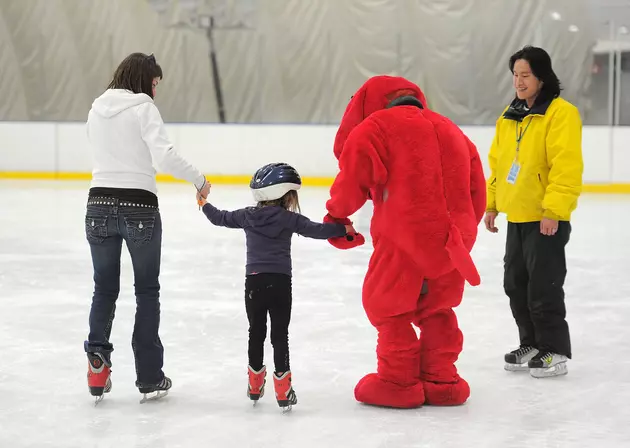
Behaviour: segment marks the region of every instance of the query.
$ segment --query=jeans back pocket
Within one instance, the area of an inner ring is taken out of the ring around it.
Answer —
[[[89,243],[99,244],[103,242],[108,236],[107,227],[107,216],[95,216],[87,215],[85,219],[85,227],[86,237]]]
[[[152,239],[156,219],[155,216],[129,216],[124,218],[129,241],[137,247],[140,247],[149,243]]]

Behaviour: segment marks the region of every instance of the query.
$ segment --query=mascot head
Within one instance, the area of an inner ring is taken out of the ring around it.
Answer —
[[[413,104],[413,99],[417,100],[423,108],[426,108],[426,100],[420,88],[415,84],[401,77],[383,76],[370,77],[352,97],[345,111],[335,138],[334,149],[335,157],[339,159],[343,147],[351,131],[372,113],[382,110],[397,104]]]

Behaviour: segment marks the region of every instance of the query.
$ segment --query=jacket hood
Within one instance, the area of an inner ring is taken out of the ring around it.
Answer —
[[[288,215],[286,210],[280,206],[267,206],[263,207],[251,207],[248,211],[246,218],[247,223],[255,231],[268,237],[273,238],[277,237],[286,227],[284,221]]]
[[[137,94],[127,90],[121,89],[108,89],[99,97],[95,99],[92,105],[92,110],[99,115],[108,118],[112,117],[128,109],[148,102],[153,103],[153,100],[147,95],[143,93]]]
[[[344,144],[352,130],[373,113],[386,108],[394,99],[404,96],[410,96],[416,98],[422,104],[423,108],[427,107],[425,96],[418,86],[404,78],[382,75],[373,77],[366,81],[352,97],[345,111],[335,138],[334,149],[334,153],[337,159],[340,157]]]

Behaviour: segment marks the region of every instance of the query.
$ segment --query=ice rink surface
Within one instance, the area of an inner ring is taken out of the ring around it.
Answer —
[[[457,312],[465,338],[464,349],[457,366],[472,388],[471,400],[463,406],[452,408],[425,407],[415,410],[394,410],[364,406],[354,401],[353,388],[362,376],[376,369],[375,334],[361,307],[361,287],[372,244],[347,252],[336,250],[326,242],[293,237],[294,295],[290,339],[293,379],[299,402],[290,414],[282,414],[275,401],[269,375],[267,393],[255,409],[246,397],[247,325],[243,300],[245,248],[243,232],[213,227],[196,207],[192,187],[176,184],[160,184],[160,204],[164,225],[161,285],[162,315],[161,335],[165,348],[165,371],[175,382],[169,396],[159,402],[140,405],[130,343],[135,306],[131,265],[127,251],[123,251],[121,291],[113,331],[113,391],[95,408],[86,383],[87,363],[83,348],[93,285],[89,248],[84,235],[84,212],[88,183],[5,181],[0,183],[0,447],[81,447],[159,448],[198,447],[398,447],[621,447],[630,445],[630,236],[630,196],[585,195],[581,198],[568,248],[567,308],[574,355],[567,377],[541,380],[503,370],[503,354],[518,345],[517,333],[502,286],[502,261],[506,226],[501,219],[499,236],[481,231],[473,255],[482,276],[482,286],[468,289]],[[214,204],[223,209],[239,208],[252,203],[247,188],[217,185],[210,195]],[[322,219],[328,189],[304,189],[301,193],[302,213],[314,220]],[[371,212],[367,206],[354,217],[358,229],[367,234]],[[266,362],[272,364],[271,347],[267,341]]]

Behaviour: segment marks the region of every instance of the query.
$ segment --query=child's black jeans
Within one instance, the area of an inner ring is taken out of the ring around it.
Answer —
[[[291,315],[292,299],[292,288],[291,277],[285,274],[271,273],[263,273],[246,276],[245,289],[245,302],[247,315],[249,323],[249,343],[248,348],[249,364],[251,368],[257,371],[261,369],[264,363],[264,343],[267,331],[267,313],[269,313],[271,324],[271,341],[274,353],[275,372],[284,372],[290,370],[288,339],[288,329]]]

